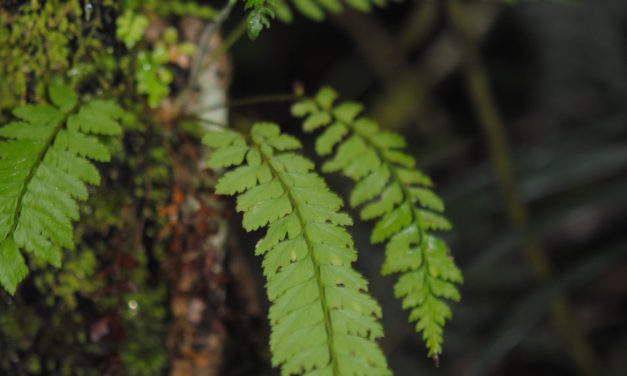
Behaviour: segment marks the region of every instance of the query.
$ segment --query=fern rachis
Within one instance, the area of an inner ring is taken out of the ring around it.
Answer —
[[[417,321],[416,330],[422,332],[430,356],[437,356],[442,350],[442,329],[446,319],[450,319],[451,311],[443,299],[459,300],[460,296],[455,284],[463,281],[461,273],[454,263],[444,242],[433,235],[429,230],[450,230],[450,223],[438,213],[443,211],[444,203],[429,189],[432,184],[429,178],[414,168],[414,159],[400,150],[406,146],[401,136],[391,132],[380,131],[376,122],[364,117],[357,118],[363,107],[357,103],[347,102],[334,106],[337,95],[331,88],[322,88],[314,98],[301,101],[293,106],[293,113],[297,116],[307,116],[303,123],[303,128],[307,133],[321,127],[326,128],[316,141],[316,152],[323,156],[330,155],[337,146],[336,154],[321,167],[324,172],[341,172],[357,182],[350,195],[350,204],[354,207],[365,204],[359,216],[365,220],[379,218],[374,227],[371,237],[372,244],[386,241],[386,259],[382,268],[382,274],[401,273],[395,288],[395,296],[403,299],[402,304],[404,309],[411,309],[409,321]]]
[[[329,190],[323,179],[311,171],[313,163],[290,150],[299,149],[301,144],[290,136],[280,134],[278,126],[267,123],[255,124],[248,139],[232,131],[208,134],[204,142],[216,149],[209,163],[213,168],[247,163],[222,176],[216,188],[216,193],[238,194],[237,209],[244,212],[243,223],[246,230],[252,230],[268,225],[266,236],[257,244],[256,254],[264,256],[263,267],[267,282],[268,297],[272,303],[269,315],[272,327],[270,344],[275,366],[282,365],[282,374],[343,375],[389,375],[385,358],[374,341],[384,333],[376,318],[381,316],[381,308],[367,293],[367,281],[349,265],[357,258],[351,236],[343,227],[352,223],[351,217],[338,211],[343,201]]]

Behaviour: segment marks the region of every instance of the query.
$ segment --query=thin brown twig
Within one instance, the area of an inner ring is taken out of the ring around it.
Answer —
[[[202,66],[202,62],[203,58],[206,53],[210,43],[211,38],[227,19],[231,11],[237,0],[229,0],[225,7],[221,9],[218,15],[213,22],[208,24],[203,33],[200,43],[201,48],[200,49],[196,60],[192,67],[190,76],[188,82],[188,86],[193,85],[198,76]]]
[[[204,113],[220,109],[227,108],[232,108],[244,106],[251,105],[266,103],[271,103],[288,102],[296,100],[300,98],[300,95],[285,93],[279,94],[272,94],[255,96],[237,99],[232,100],[227,103],[218,103],[204,107],[199,108],[196,112],[200,112]]]

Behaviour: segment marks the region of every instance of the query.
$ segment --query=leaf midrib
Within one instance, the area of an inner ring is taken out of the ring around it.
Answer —
[[[326,296],[320,273],[320,265],[313,251],[314,247],[307,231],[306,223],[299,206],[298,202],[293,196],[290,188],[284,180],[279,172],[271,163],[272,156],[268,156],[259,145],[253,142],[256,148],[257,147],[262,157],[263,162],[267,164],[272,173],[281,185],[296,214],[301,226],[304,238],[309,251],[308,253],[314,268],[314,276],[319,289],[320,299],[323,311],[325,327],[327,334],[327,341],[333,373],[333,375],[340,375],[337,360],[333,345],[333,330],[331,322],[330,310],[326,300]]]
[[[373,149],[379,158],[389,171],[391,176],[401,188],[404,199],[403,201],[407,201],[411,205],[412,221],[417,230],[419,235],[418,244],[422,254],[422,262],[420,266],[414,270],[425,269],[425,285],[428,291],[428,294],[437,298],[433,291],[428,277],[429,271],[429,262],[427,257],[426,246],[424,241],[424,232],[421,224],[420,217],[414,204],[407,186],[403,183],[393,162],[388,159],[382,151],[380,147],[371,141],[369,137],[358,130],[352,123],[348,123],[342,120],[330,113],[331,116],[338,122],[342,123],[350,130],[352,134],[362,139],[365,144]],[[423,301],[419,306],[425,303]],[[404,274],[402,271],[400,274]]]

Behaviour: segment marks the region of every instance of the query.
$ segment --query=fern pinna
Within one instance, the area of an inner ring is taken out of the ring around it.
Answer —
[[[364,12],[370,12],[373,6],[383,7],[387,2],[387,0],[311,0],[291,0],[291,2],[298,11],[306,17],[316,21],[323,21],[326,17],[325,12],[333,14],[338,14],[342,12],[343,8],[343,3],[345,3],[354,9]],[[285,9],[276,10],[278,14],[289,12],[291,13],[286,4],[287,0],[277,0],[276,7],[287,8]]]
[[[337,15],[343,11],[343,1],[337,0],[246,0],[245,9],[249,12],[247,18],[247,29],[250,39],[256,39],[264,28],[270,28],[270,19],[277,17],[279,20],[290,23],[293,17],[292,11],[288,4],[290,2],[301,14],[310,19],[318,22],[323,21],[326,17],[325,12]],[[382,7],[386,5],[387,0],[344,0],[345,3],[354,9],[364,12],[369,12],[375,6]]]
[[[446,319],[451,319],[451,311],[444,299],[459,300],[460,296],[456,283],[461,283],[463,279],[461,272],[456,266],[445,243],[433,234],[430,230],[449,230],[451,226],[447,219],[440,215],[444,208],[442,200],[429,188],[432,184],[430,178],[414,168],[415,163],[413,158],[401,151],[405,146],[404,139],[396,133],[380,130],[375,121],[358,115],[363,109],[362,105],[348,101],[334,106],[337,95],[332,89],[326,87],[321,89],[313,99],[306,99],[294,105],[291,110],[295,116],[304,117],[303,129],[308,133],[324,126],[324,132],[316,139],[315,150],[321,156],[329,156],[338,144],[335,155],[322,166],[322,172],[341,172],[357,182],[349,197],[352,208],[367,203],[360,212],[361,219],[368,220],[378,218],[371,235],[371,243],[387,242],[382,274],[401,273],[394,290],[397,298],[403,298],[402,304],[404,309],[411,309],[409,321],[417,321],[416,330],[422,332],[430,355],[435,357],[442,352],[442,332]]]
[[[209,133],[203,140],[205,144],[215,148],[208,165],[213,168],[240,166],[222,176],[215,188],[218,194],[238,195],[236,210],[243,212],[243,226],[248,232],[268,225],[265,237],[256,244],[256,255],[264,255],[263,270],[267,280],[267,293],[272,304],[269,314],[272,329],[270,342],[273,366],[281,366],[282,375],[302,374],[313,375],[389,375],[385,357],[374,340],[384,334],[376,319],[381,316],[381,309],[375,300],[367,294],[367,282],[360,274],[351,268],[351,264],[357,257],[352,238],[344,227],[352,223],[351,217],[337,210],[342,206],[342,200],[329,190],[323,179],[311,170],[315,166],[312,162],[293,151],[302,147],[298,140],[286,134],[281,134],[278,125],[270,123],[256,123],[247,137],[231,130]]]
[[[98,185],[100,181],[99,172],[87,158],[97,161],[108,161],[110,157],[108,149],[95,137],[88,134],[103,135],[119,135],[122,129],[117,122],[122,113],[120,108],[108,101],[94,100],[79,106],[78,97],[71,89],[63,85],[57,84],[49,87],[49,95],[52,105],[46,104],[28,105],[15,108],[12,114],[18,119],[0,127],[0,285],[12,295],[17,286],[27,273],[28,269],[20,250],[25,250],[37,259],[58,267],[61,263],[61,248],[72,249],[74,245],[72,220],[78,220],[79,210],[76,200],[85,200],[89,196],[85,183]]]

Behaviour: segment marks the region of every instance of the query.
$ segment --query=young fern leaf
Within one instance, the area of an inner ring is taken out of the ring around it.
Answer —
[[[281,134],[278,125],[270,123],[256,123],[247,137],[230,130],[207,134],[203,140],[205,144],[214,148],[209,164],[211,168],[237,167],[220,178],[215,191],[220,194],[237,195],[237,210],[243,212],[243,225],[247,232],[267,226],[266,236],[257,243],[256,254],[264,256],[263,271],[267,279],[266,288],[271,305],[269,316],[272,329],[270,343],[273,366],[281,366],[281,375],[303,374],[312,375],[390,375],[385,358],[375,340],[383,335],[382,327],[376,320],[381,317],[381,309],[375,300],[367,294],[367,281],[350,266],[357,257],[352,238],[343,226],[352,225],[352,219],[345,213],[338,211],[343,201],[329,190],[323,179],[312,170],[315,164],[293,151],[301,148],[300,141],[288,135]]]
[[[105,162],[110,159],[109,150],[93,135],[119,135],[122,131],[116,120],[122,115],[121,109],[111,102],[94,100],[79,107],[77,95],[64,85],[52,85],[49,89],[49,96],[53,105],[43,104],[22,106],[14,109],[12,114],[18,119],[0,127],[0,285],[10,293],[14,293],[20,281],[26,276],[28,269],[20,250],[25,250],[35,258],[57,267],[61,265],[61,248],[74,249],[72,220],[78,220],[79,212],[76,200],[86,200],[88,195],[85,183],[98,185],[100,181],[98,171],[88,159]]]
[[[271,7],[275,6],[276,0],[247,0],[244,9],[249,11],[247,18],[247,32],[250,39],[255,40],[259,35],[263,28],[270,28],[270,18],[274,18],[275,14]]]
[[[378,219],[371,234],[371,243],[379,243],[387,241],[382,274],[401,273],[394,290],[396,297],[402,299],[402,308],[411,309],[409,321],[417,321],[416,330],[422,333],[430,356],[436,356],[442,352],[442,334],[445,321],[451,318],[451,311],[445,299],[459,300],[460,296],[456,283],[463,282],[462,274],[455,264],[445,243],[433,234],[431,230],[450,230],[451,224],[440,214],[444,209],[443,201],[430,189],[432,183],[428,177],[414,168],[414,159],[402,151],[405,147],[405,140],[396,133],[381,130],[373,120],[358,116],[362,109],[359,103],[346,102],[333,106],[337,95],[331,88],[322,88],[313,99],[306,99],[294,105],[291,110],[295,116],[306,117],[302,127],[307,133],[324,127],[314,146],[320,156],[328,156],[336,149],[334,156],[322,165],[323,172],[340,172],[354,180],[356,184],[350,195],[350,203],[352,207],[363,205],[360,215],[363,220]]]

